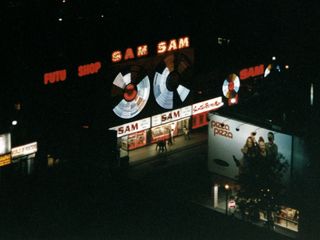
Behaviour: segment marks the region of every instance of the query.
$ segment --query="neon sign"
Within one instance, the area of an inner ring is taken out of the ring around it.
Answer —
[[[112,62],[117,63],[115,62],[120,62],[122,59],[127,60],[136,58],[134,52],[132,48],[127,48],[125,51],[124,56],[123,56],[121,51],[119,50],[115,51],[111,54],[111,58]],[[138,46],[136,50],[136,56],[138,57],[147,56],[148,54],[148,46],[146,45],[140,45],[142,46]]]
[[[224,104],[222,100],[222,96],[218,97],[208,100],[198,103],[192,105],[192,115],[193,115],[201,113],[210,111],[215,110],[223,106]]]
[[[146,56],[149,54],[148,49],[148,45],[141,45],[136,48],[136,52],[133,51],[133,48],[128,48],[123,52],[119,50],[113,51],[111,55],[111,60],[114,64],[123,60],[128,60],[141,57]],[[161,54],[185,48],[188,48],[190,45],[189,37],[184,37],[176,39],[172,39],[168,41],[162,41],[157,44],[156,51],[157,54]]]
[[[50,84],[56,83],[61,81],[65,81],[67,77],[67,70],[65,69],[61,70],[58,70],[53,72],[45,73],[44,76],[43,80],[45,85]]]
[[[159,43],[158,42],[157,49],[157,53],[159,54],[167,52],[169,52],[180,49],[184,48],[188,48],[190,46],[189,39],[188,37],[183,37],[185,38],[173,39],[168,42],[163,41]]]
[[[119,63],[117,62],[138,58],[149,55],[149,46],[145,44],[143,45],[139,45],[135,50],[130,47],[123,51],[119,50],[113,51],[111,54],[111,59],[112,63]],[[181,49],[190,47],[189,37],[182,37],[177,39],[172,39],[168,41],[162,41],[157,44],[155,50],[156,54],[161,54]],[[44,85],[54,84],[56,83],[65,81],[67,78],[67,69],[54,70],[56,71],[48,72],[43,74],[43,81]],[[98,62],[90,63],[78,66],[77,71],[77,77],[83,77],[88,75],[97,74],[101,69],[102,64],[100,61],[96,61]]]
[[[240,79],[243,80],[247,79],[251,77],[255,77],[261,75],[265,74],[264,73],[264,65],[263,64],[256,66],[247,68],[240,70]]]
[[[9,153],[10,154],[1,155],[0,158],[0,167],[11,164],[11,154]]]
[[[78,76],[81,77],[88,75],[99,73],[97,72],[100,70],[101,66],[101,62],[97,61],[97,62],[84,65],[79,66],[78,69]]]

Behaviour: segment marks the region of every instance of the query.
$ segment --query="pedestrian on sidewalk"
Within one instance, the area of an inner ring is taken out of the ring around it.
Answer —
[[[161,141],[162,140],[158,139],[156,145],[156,149],[154,150],[159,151],[161,150]]]
[[[160,146],[160,151],[158,152],[162,152],[167,151],[166,142],[166,141],[167,140],[164,139],[160,140],[160,144],[159,142]]]
[[[166,142],[166,140],[164,139],[159,139],[157,142],[156,150],[161,153],[162,152],[167,151]]]
[[[190,140],[190,133],[189,129],[185,126],[183,128],[184,136],[185,140]]]
[[[174,131],[169,129],[169,135],[168,142],[168,146],[174,145],[173,144],[173,133],[172,135],[171,131]]]

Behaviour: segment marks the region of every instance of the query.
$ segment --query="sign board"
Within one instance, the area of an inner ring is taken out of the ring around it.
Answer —
[[[231,209],[232,209],[236,208],[236,204],[235,200],[229,200],[228,204],[228,208]]]
[[[236,179],[239,175],[240,165],[243,164],[245,165],[248,158],[245,153],[249,150],[243,151],[247,148],[249,139],[259,144],[259,150],[266,150],[268,144],[270,144],[268,138],[270,133],[272,133],[274,137],[274,143],[276,146],[276,151],[271,151],[269,146],[268,155],[275,154],[279,158],[281,162],[288,162],[289,166],[291,165],[292,153],[292,136],[247,123],[238,121],[214,114],[209,114],[210,121],[208,127],[208,167],[209,171],[229,178]],[[283,179],[288,182],[290,175],[290,171],[287,171]],[[262,142],[258,141],[261,139],[265,140]],[[263,154],[260,151],[259,154]]]
[[[212,99],[200,102],[192,105],[192,115],[198,114],[201,113],[210,111],[215,110],[223,106],[222,96],[221,98],[221,96]]]
[[[7,165],[11,163],[11,154],[9,153],[7,154],[1,155],[0,158],[0,167]]]
[[[25,145],[12,148],[11,153],[12,158],[15,158],[28,155],[33,153],[37,152],[37,142],[33,142]]]
[[[144,130],[150,128],[150,118],[144,118],[144,119],[129,123],[114,127],[110,128],[110,130],[116,130],[117,132],[117,137],[121,137],[127,135]]]
[[[0,134],[0,155],[2,155],[10,152],[11,150],[11,137],[10,133],[5,133],[7,134]]]
[[[175,110],[152,116],[151,120],[152,124],[151,122],[152,127],[153,127],[170,122],[185,118],[191,116],[192,112],[192,108],[191,105],[179,109],[175,109]]]

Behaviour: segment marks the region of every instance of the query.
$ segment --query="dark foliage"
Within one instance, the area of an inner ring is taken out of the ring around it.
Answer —
[[[282,199],[285,192],[285,186],[283,183],[283,177],[288,168],[288,163],[280,152],[275,158],[261,157],[258,155],[251,159],[251,160],[239,175],[240,190],[237,195],[237,200],[240,210],[244,217],[254,221],[259,219],[259,211],[265,211],[268,225],[272,225],[273,221],[272,212],[276,212],[279,210]]]

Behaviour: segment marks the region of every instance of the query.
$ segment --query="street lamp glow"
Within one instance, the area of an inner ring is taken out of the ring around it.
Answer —
[[[13,126],[16,126],[18,122],[16,121],[18,120],[13,120],[12,123]]]
[[[276,60],[276,56],[273,56],[272,59],[274,62]]]
[[[310,105],[313,106],[314,98],[314,88],[313,83],[311,83],[310,90]]]
[[[225,210],[225,214],[228,215],[228,207],[229,195],[228,197],[229,193],[229,188],[231,187],[227,184],[226,183],[224,187],[226,191],[225,195],[226,194]]]

